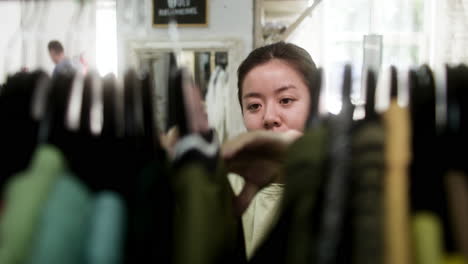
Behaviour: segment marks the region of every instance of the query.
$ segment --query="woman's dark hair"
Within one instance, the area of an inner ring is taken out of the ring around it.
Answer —
[[[241,64],[238,69],[238,98],[242,107],[242,84],[246,76],[252,69],[273,59],[280,59],[285,61],[297,70],[301,75],[310,92],[312,90],[313,76],[314,73],[317,69],[315,63],[308,52],[299,46],[281,41],[276,43],[264,46],[253,50]]]

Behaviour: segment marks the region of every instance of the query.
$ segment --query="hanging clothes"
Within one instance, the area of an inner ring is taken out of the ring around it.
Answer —
[[[351,162],[351,150],[350,133],[352,128],[354,107],[351,102],[351,92],[352,84],[351,79],[352,73],[351,68],[348,64],[344,70],[342,88],[342,108],[338,115],[330,115],[327,121],[330,133],[329,138],[329,161],[332,165],[329,169],[329,174],[326,176],[323,193],[323,209],[320,213],[320,221],[318,229],[317,246],[314,263],[322,264],[341,263],[346,257],[342,249],[345,239],[345,222],[347,218],[347,208],[349,208],[349,198],[351,178],[350,172]]]
[[[122,199],[117,193],[109,191],[103,191],[95,195],[93,203],[95,204],[91,210],[91,218],[89,226],[87,241],[84,252],[84,262],[92,264],[118,264],[123,263],[124,252],[123,249],[124,235],[126,219],[127,214],[124,201]]]
[[[209,122],[210,126],[214,128],[217,133],[219,142],[224,142],[227,133],[226,120],[228,114],[226,104],[228,100],[227,94],[228,92],[228,80],[226,71],[222,67],[218,65],[213,72],[210,77],[205,102]]]
[[[451,255],[461,255],[468,259],[468,233],[465,227],[468,215],[468,196],[467,169],[465,156],[460,154],[467,148],[467,142],[466,135],[468,126],[465,124],[468,116],[468,109],[466,105],[468,94],[465,87],[468,79],[464,76],[468,73],[468,69],[465,65],[460,65],[455,68],[447,66],[445,69],[447,73],[447,78],[441,79],[446,81],[445,89],[446,93],[445,101],[438,100],[438,109],[443,108],[446,112],[438,111],[437,114],[445,114],[444,119],[445,123],[440,125],[438,121],[438,133],[442,131],[441,150],[445,153],[444,158],[446,165],[446,170],[443,175],[444,190],[446,195],[448,212],[447,219],[448,226],[444,226],[444,234],[448,233],[452,234],[453,242],[453,251]],[[440,87],[437,91],[437,100],[440,96]],[[439,72],[435,77],[441,76]]]
[[[411,146],[413,153],[413,161],[410,167],[410,200],[412,213],[425,212],[433,213],[443,226],[443,237],[444,248],[450,252],[454,250],[453,239],[448,218],[447,196],[445,192],[443,175],[447,165],[447,160],[445,157],[439,158],[437,154],[445,149],[444,135],[438,136],[436,128],[436,116],[435,105],[436,99],[434,78],[431,71],[428,66],[423,66],[409,72],[409,86],[411,94],[410,99],[410,117],[413,134],[411,142]],[[447,71],[447,87],[454,87],[456,80],[453,75],[453,71]]]
[[[83,80],[81,108],[77,131],[69,131],[64,123],[75,76],[58,76],[52,81],[50,97],[46,108],[49,134],[46,140],[52,144],[37,146],[38,121],[30,118],[31,105],[29,93],[36,90],[41,74],[20,74],[10,80],[0,98],[0,119],[12,122],[1,131],[2,141],[9,144],[6,153],[16,144],[31,143],[6,159],[1,169],[9,173],[0,203],[0,263],[137,263],[141,262],[174,263],[321,263],[410,263],[436,263],[460,261],[468,254],[466,227],[468,197],[466,156],[460,154],[468,144],[466,133],[468,67],[447,67],[446,81],[435,79],[428,67],[424,66],[409,73],[409,85],[399,77],[383,78],[385,84],[390,81],[392,98],[381,117],[374,109],[375,79],[367,82],[366,119],[355,122],[351,118],[353,107],[350,98],[350,71],[343,89],[342,112],[325,120],[314,118],[304,135],[289,147],[282,170],[285,175],[285,184],[272,184],[259,191],[242,217],[236,216],[233,201],[244,185],[243,177],[228,175],[219,156],[219,145],[213,132],[205,130],[200,117],[197,109],[198,97],[188,103],[183,88],[177,98],[175,125],[185,121],[185,130],[176,145],[170,161],[154,136],[156,128],[152,126],[150,79],[133,72],[125,77],[125,98],[116,99],[115,80],[107,78],[104,83],[103,132],[99,135],[91,135],[91,113],[95,84],[89,76]],[[399,105],[401,86],[412,88],[410,109]],[[119,107],[113,104],[121,99],[124,104],[125,127],[121,134],[117,133]],[[225,113],[229,113],[236,89],[214,89],[225,92],[227,102],[220,100]],[[22,126],[35,128],[34,140],[30,140],[28,132],[18,131],[19,140],[12,135]],[[179,74],[170,88],[182,87],[184,74]],[[225,115],[223,138],[232,135]],[[446,99],[440,99],[436,89],[446,89]],[[445,109],[445,122],[439,123],[441,110]],[[8,102],[17,96],[29,99]]]
[[[196,134],[191,134],[181,139],[175,146],[175,155],[173,163],[174,173],[172,180],[173,188],[176,198],[176,209],[174,213],[174,238],[173,245],[174,263],[198,263],[202,264],[215,263],[245,263],[245,250],[243,246],[243,239],[240,221],[235,217],[232,201],[234,197],[229,185],[226,172],[218,164],[219,145],[213,132],[204,136]]]
[[[125,263],[155,262],[162,263],[172,263],[173,225],[173,216],[175,207],[174,196],[171,183],[172,174],[170,173],[169,164],[165,156],[161,156],[159,159],[152,162],[147,165],[136,179],[134,195],[129,202],[128,215],[128,221],[126,227],[125,252]]]
[[[443,254],[444,249],[443,242],[443,236],[442,225],[439,218],[435,214],[427,212],[422,212],[415,214],[412,218],[412,235],[414,243],[414,264],[439,264],[443,263]]]
[[[448,199],[451,219],[452,232],[453,232],[458,252],[468,259],[468,230],[466,227],[466,223],[468,223],[468,182],[466,174],[462,172],[450,171],[445,176],[445,183],[448,195]]]
[[[365,119],[359,121],[354,124],[351,137],[352,155],[353,158],[351,168],[352,177],[351,206],[350,226],[352,234],[351,240],[352,262],[361,264],[370,263],[377,264],[383,262],[383,215],[384,211],[383,202],[383,185],[384,153],[385,130],[379,116],[375,111],[375,103],[376,81],[374,73],[370,71],[367,72],[366,87],[366,106],[365,104],[366,115]]]
[[[317,214],[321,187],[326,173],[325,162],[327,156],[328,132],[326,126],[319,126],[308,132],[294,143],[289,149],[284,167],[286,177],[285,190],[283,200],[281,201],[278,219],[274,224],[262,243],[254,253],[249,263],[310,263],[314,251],[313,247],[316,238],[315,227],[318,222]]]
[[[408,263],[410,260],[410,240],[408,236],[409,224],[408,173],[409,157],[410,153],[408,141],[409,141],[408,111],[398,106],[396,102],[392,101],[389,108],[384,115],[386,127],[387,138],[385,142],[387,168],[385,178],[385,209],[386,213],[385,218],[386,231],[385,235],[387,243],[386,263]]]
[[[226,121],[225,119],[226,127],[226,135],[225,139],[232,139],[242,133],[247,131],[245,127],[244,122],[242,110],[240,104],[238,100],[238,95],[237,78],[233,78],[233,76],[237,76],[237,70],[232,66],[234,62],[235,54],[229,54],[229,61],[232,62],[227,68],[227,81],[225,102],[226,112]]]
[[[397,263],[406,264],[411,263],[410,223],[409,196],[409,166],[411,159],[410,136],[411,138],[410,114],[408,108],[402,107],[398,103],[397,71],[393,68],[391,71],[391,91],[386,91],[392,95],[389,107],[383,114],[382,118],[385,130],[385,164],[384,189],[385,223],[385,264]]]
[[[382,232],[383,210],[383,158],[384,129],[379,123],[373,124],[368,124],[363,124],[355,130],[353,137],[353,167],[352,172],[353,176],[352,207],[352,217],[351,221],[353,233],[353,263],[382,263],[383,244],[382,243],[383,236]]]
[[[27,258],[31,246],[31,242],[35,232],[37,223],[40,218],[41,213],[49,195],[58,178],[66,172],[66,168],[65,159],[57,148],[49,145],[45,145],[40,147],[36,150],[31,163],[27,170],[12,177],[7,185],[4,198],[5,206],[3,214],[0,220],[0,263],[4,264],[17,263],[24,263]]]
[[[85,262],[85,247],[90,230],[93,202],[92,196],[87,187],[71,174],[65,173],[60,176],[49,194],[48,199],[44,206],[35,234],[29,256],[29,260],[25,263],[34,264],[54,264],[65,263],[77,264]],[[64,244],[64,239],[68,240]]]

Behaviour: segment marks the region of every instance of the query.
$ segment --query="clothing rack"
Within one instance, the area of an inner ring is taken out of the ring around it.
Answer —
[[[180,139],[174,147],[174,153],[167,153],[159,139],[154,125],[152,75],[128,71],[120,85],[114,76],[62,74],[52,78],[42,71],[21,72],[9,77],[0,95],[0,150],[5,158],[0,167],[0,263],[235,263],[442,263],[446,258],[464,260],[468,258],[468,236],[466,229],[468,201],[467,168],[463,151],[467,148],[468,66],[446,66],[439,72],[424,65],[402,73],[394,66],[379,75],[390,74],[389,83],[378,82],[374,72],[367,71],[365,118],[354,121],[350,93],[352,89],[352,68],[346,65],[342,80],[342,111],[337,115],[321,115],[318,110],[324,70],[319,69],[315,74],[309,123],[303,136],[289,147],[284,161],[285,191],[278,215],[267,236],[250,259],[246,258],[241,218],[236,215],[233,204],[234,194],[227,178],[227,171],[220,157],[220,147],[201,110],[201,96],[186,71],[172,62],[168,87],[170,124],[180,127]],[[388,92],[389,107],[381,113],[375,110],[375,96]],[[397,100],[404,88],[410,92],[409,105],[400,105]],[[399,87],[399,78],[408,78],[407,87]],[[439,113],[445,114],[446,123],[437,122]],[[446,100],[440,100],[438,91],[445,91]],[[37,116],[32,114],[36,104],[41,110]],[[79,126],[69,126],[71,118]]]

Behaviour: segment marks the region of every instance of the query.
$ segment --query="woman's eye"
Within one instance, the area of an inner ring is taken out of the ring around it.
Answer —
[[[284,105],[288,105],[292,103],[294,100],[295,99],[289,98],[284,98],[280,100],[280,104]]]
[[[259,109],[260,108],[260,104],[252,104],[248,105],[247,109],[250,111],[255,111]]]

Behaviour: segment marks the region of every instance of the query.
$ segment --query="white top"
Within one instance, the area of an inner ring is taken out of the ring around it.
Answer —
[[[242,217],[247,259],[250,259],[257,248],[263,241],[274,223],[276,222],[278,214],[280,202],[284,188],[284,184],[271,184],[259,191],[253,199]],[[235,194],[238,195],[244,186],[244,180],[241,176],[231,173],[227,175]]]

